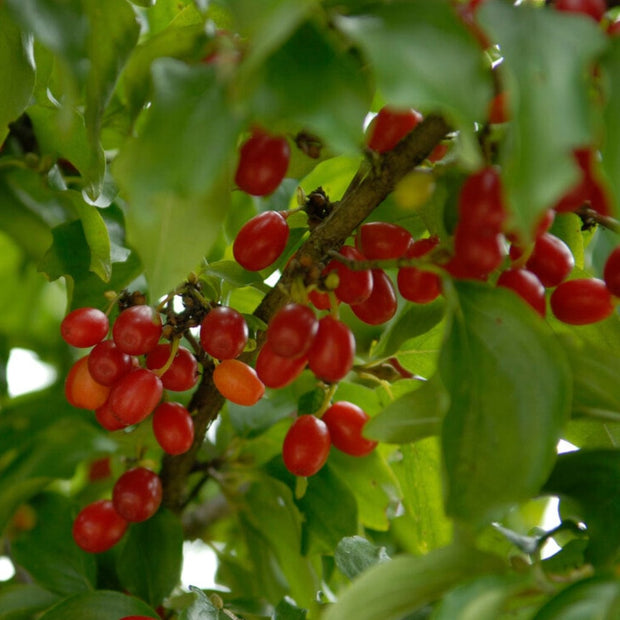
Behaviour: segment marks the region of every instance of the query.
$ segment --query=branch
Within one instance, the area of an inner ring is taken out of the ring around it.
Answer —
[[[321,265],[330,258],[329,251],[339,249],[351,234],[389,194],[404,176],[423,161],[450,130],[444,119],[438,116],[430,115],[391,151],[373,158],[370,165],[365,160],[341,200],[327,218],[315,228],[297,253],[298,261],[291,261],[278,283],[261,301],[253,314],[266,323],[290,298],[288,293],[295,278],[300,276],[299,265]],[[165,505],[174,512],[180,513],[183,509],[187,495],[187,479],[192,471],[206,432],[212,422],[216,419],[224,401],[212,382],[213,363],[209,363],[204,369],[202,379],[189,404],[190,412],[194,413],[195,437],[194,443],[187,453],[177,456],[165,456],[160,474],[163,483]],[[243,356],[242,360],[251,362],[256,356],[265,336],[259,333],[256,351]],[[318,268],[316,278],[321,273]]]

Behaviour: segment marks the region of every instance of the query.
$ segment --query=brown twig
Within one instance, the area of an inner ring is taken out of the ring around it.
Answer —
[[[292,261],[278,282],[263,299],[253,314],[266,323],[290,299],[289,294],[294,278],[299,277],[299,265],[321,265],[327,260],[330,251],[339,249],[348,237],[388,195],[405,175],[423,161],[451,129],[442,117],[430,115],[392,150],[375,158],[371,165],[365,160],[350,187],[329,216],[314,229],[297,253],[298,261]],[[189,404],[189,410],[194,413],[195,440],[190,450],[181,456],[165,456],[160,473],[164,491],[164,504],[176,513],[182,512],[187,496],[187,478],[193,470],[206,431],[216,418],[225,401],[215,387],[212,380],[213,365],[209,363],[205,367],[201,381]],[[242,358],[249,362],[255,357],[262,344],[262,335],[259,334],[256,350]]]

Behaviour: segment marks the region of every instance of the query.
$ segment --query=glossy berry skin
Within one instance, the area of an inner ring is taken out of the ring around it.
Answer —
[[[364,257],[370,260],[399,258],[405,254],[412,240],[412,236],[410,232],[404,228],[396,224],[378,221],[362,224],[356,236],[356,247],[362,253]]]
[[[546,313],[546,307],[545,288],[540,281],[537,276],[528,270],[515,268],[517,269],[509,269],[501,273],[497,281],[497,285],[514,291],[540,315],[544,317]]]
[[[344,378],[353,366],[355,351],[355,338],[347,325],[334,317],[328,315],[319,320],[319,328],[308,353],[308,366],[317,377],[327,382],[337,382]]]
[[[132,357],[119,349],[113,340],[104,340],[96,345],[90,352],[88,356],[88,366],[91,376],[99,383],[103,385],[110,386],[132,369],[133,365]]]
[[[110,403],[113,413],[119,420],[127,425],[136,424],[148,417],[160,401],[163,393],[163,386],[161,380],[150,370],[142,368],[137,368],[124,375],[112,388],[110,394]]]
[[[235,176],[235,182],[239,188],[250,195],[263,196],[270,194],[277,189],[286,174],[290,158],[290,148],[285,137],[271,135],[260,130],[256,130],[253,134],[242,146],[240,150],[240,157]]]
[[[203,320],[200,327],[200,341],[204,350],[214,358],[222,360],[235,358],[243,352],[248,339],[248,328],[244,316],[234,309],[226,306],[219,306],[209,311]]]
[[[287,358],[298,358],[303,356],[307,353],[318,330],[319,323],[312,309],[305,305],[296,303],[288,303],[275,314],[270,322],[266,333],[266,337],[271,349],[276,355]]]
[[[72,533],[74,540],[79,547],[90,553],[100,553],[108,550],[118,543],[123,536],[129,523],[115,511],[112,500],[99,500],[88,505],[81,510],[73,522]]]
[[[365,301],[371,294],[373,285],[372,274],[369,269],[359,270],[355,270],[351,269],[343,263],[334,258],[326,266],[324,272],[324,276],[334,270],[338,275],[338,284],[334,291],[337,298],[342,302],[349,304],[356,304]],[[343,246],[338,253],[349,260],[360,261],[366,259],[357,249],[351,246]]]
[[[441,294],[441,281],[438,274],[415,267],[403,267],[399,269],[397,277],[397,286],[400,293],[404,299],[416,303],[425,304],[433,301]],[[435,237],[420,239],[411,243],[404,256],[408,258],[418,258],[426,254],[436,247],[439,240]]]
[[[490,166],[484,168],[479,171],[468,176],[461,188],[458,201],[459,223],[465,225],[469,231],[476,230],[481,234],[499,233],[507,217],[507,213],[503,202],[501,181],[499,173],[496,168]]]
[[[116,482],[113,489],[112,500],[114,508],[119,515],[130,522],[142,522],[153,516],[159,508],[162,498],[162,485],[159,476],[152,471],[144,467],[135,467],[122,474]]]
[[[405,136],[413,130],[418,123],[422,120],[422,116],[417,112],[411,109],[395,109],[385,105],[371,122],[368,131],[367,144],[369,148],[380,153],[392,150]]]
[[[550,305],[554,316],[562,322],[574,325],[584,325],[601,321],[610,316],[614,309],[612,297],[604,282],[595,278],[586,278],[565,281],[554,290],[550,298]]]
[[[175,402],[162,402],[155,410],[152,417],[152,425],[154,434],[157,441],[161,448],[168,454],[175,455],[182,454],[188,451],[192,444],[194,439],[194,425],[193,420],[189,412],[182,404]]]
[[[500,266],[505,255],[502,234],[482,230],[459,223],[455,232],[454,245],[455,256],[466,271],[473,277],[485,277]]]
[[[359,457],[367,455],[375,449],[378,442],[364,438],[362,434],[364,426],[370,418],[367,413],[355,404],[345,401],[338,401],[330,406],[325,412],[322,418],[328,428],[332,443],[337,449],[349,455]]]
[[[293,382],[303,371],[307,364],[307,356],[303,356],[294,358],[288,357],[282,357],[274,352],[269,341],[265,342],[258,355],[256,361],[255,369],[258,377],[266,387],[273,388],[281,388]]]
[[[105,429],[111,432],[125,428],[130,425],[129,424],[122,422],[113,411],[109,397],[105,403],[95,410],[95,417],[98,423]]]
[[[266,211],[251,218],[239,231],[233,243],[233,254],[236,261],[245,269],[249,271],[259,271],[269,266],[279,258],[285,249],[289,234],[289,227],[285,218],[278,211]]]
[[[308,297],[310,301],[314,306],[316,308],[320,310],[327,310],[331,308],[330,301],[329,293],[313,289],[308,292]],[[338,304],[340,300],[336,300]]]
[[[226,359],[217,365],[213,373],[213,380],[215,385],[218,390],[224,397],[234,403],[243,406],[253,406],[264,394],[265,387],[258,377],[254,369],[240,360],[234,359]]]
[[[306,477],[316,474],[327,461],[331,444],[330,436],[326,423],[312,415],[307,414],[298,417],[289,429],[283,442],[282,455],[285,465],[289,472],[297,476]]]
[[[526,263],[526,268],[534,273],[540,280],[543,285],[548,288],[556,286],[565,280],[570,274],[575,264],[574,258],[570,249],[561,239],[550,233],[543,233],[535,242],[533,250]]]
[[[76,309],[67,314],[61,323],[60,329],[63,340],[74,347],[83,348],[90,347],[100,342],[106,337],[109,327],[109,320],[105,313],[95,308],[87,307]]]
[[[162,325],[160,316],[155,309],[145,305],[137,305],[125,309],[119,315],[114,323],[112,330],[113,339],[119,349],[130,355],[140,355],[148,353],[157,345],[162,333]]]
[[[196,359],[188,349],[179,345],[170,367],[160,377],[164,389],[172,391],[185,391],[191,389],[196,384],[198,377],[198,365]],[[146,356],[146,367],[151,370],[155,371],[165,366],[170,356],[172,347],[167,343],[163,343],[158,345]]]
[[[609,291],[615,296],[620,297],[620,246],[618,246],[609,255],[605,263],[603,274],[604,280]]]
[[[587,15],[598,22],[602,19],[607,7],[606,6],[605,0],[556,0],[555,5],[555,9],[560,11],[576,13]]]
[[[97,383],[92,377],[88,368],[88,356],[85,356],[74,363],[69,371],[65,380],[65,397],[70,404],[75,407],[94,410],[103,405],[108,398],[110,391],[110,387]]]
[[[372,269],[373,281],[373,287],[370,297],[363,302],[350,306],[353,313],[363,322],[370,325],[379,325],[385,323],[393,317],[397,309],[397,299],[394,286],[389,276],[382,269]]]

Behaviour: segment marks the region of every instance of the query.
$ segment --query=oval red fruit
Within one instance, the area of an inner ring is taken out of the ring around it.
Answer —
[[[348,401],[338,401],[330,406],[325,412],[322,418],[328,428],[332,443],[339,450],[347,454],[358,457],[367,455],[377,446],[377,442],[363,437],[363,429],[366,423],[370,418],[366,412],[358,406]]]
[[[245,269],[249,271],[259,271],[267,267],[277,260],[285,249],[289,234],[289,227],[285,218],[278,211],[266,211],[253,217],[239,231],[233,243],[233,254],[236,261]]]
[[[110,394],[110,404],[113,412],[118,419],[127,425],[136,424],[145,419],[154,409],[161,399],[163,392],[163,386],[160,379],[150,370],[142,368],[137,368],[124,375],[112,388]]]
[[[594,278],[584,278],[565,281],[554,290],[550,298],[550,305],[554,316],[562,322],[574,325],[584,325],[593,323],[603,320],[612,314],[614,307],[611,295],[604,282]]]
[[[512,290],[516,293],[544,318],[546,311],[546,307],[545,288],[535,274],[526,269],[509,269],[501,273],[497,281],[497,285]]]
[[[198,365],[196,359],[188,349],[180,345],[177,350],[170,366],[160,377],[164,389],[175,391],[185,391],[190,389],[196,384],[198,377]],[[146,365],[148,369],[155,371],[165,366],[169,359],[172,349],[171,344],[163,343],[158,345],[146,356]]]
[[[165,402],[158,405],[153,414],[152,421],[153,432],[158,443],[165,452],[172,455],[182,454],[188,451],[192,444],[194,439],[194,427],[193,420],[189,412],[182,404],[174,402]]]
[[[104,340],[96,345],[90,352],[88,356],[88,366],[91,376],[99,383],[103,385],[110,386],[132,369],[133,365],[132,357],[119,349],[113,340]]]
[[[155,309],[145,305],[138,305],[127,308],[121,312],[114,323],[112,330],[113,339],[120,350],[130,355],[140,355],[148,353],[157,345],[162,333],[162,324],[160,315]]]
[[[73,538],[77,545],[85,551],[92,553],[100,553],[108,550],[121,540],[129,523],[115,511],[111,500],[99,500],[88,505],[81,510],[74,521],[72,529]]]
[[[385,323],[393,317],[397,309],[397,299],[393,283],[388,275],[382,269],[372,269],[373,281],[373,287],[370,297],[363,302],[355,305],[351,305],[351,309],[358,318],[365,323],[372,325],[377,325]]]
[[[295,358],[285,357],[276,354],[273,350],[268,340],[261,349],[257,357],[255,369],[258,377],[266,387],[275,388],[281,388],[293,382],[303,371],[307,364],[307,357],[303,356]]]
[[[391,150],[409,133],[413,130],[418,123],[422,120],[422,115],[416,111],[411,109],[396,109],[388,106],[384,106],[370,123],[367,134],[367,145],[371,149],[381,153]]]
[[[283,445],[282,456],[286,467],[293,475],[307,477],[316,474],[323,466],[327,460],[331,444],[329,432],[326,423],[312,415],[307,414],[298,417],[293,423],[286,434]]]
[[[339,260],[334,258],[327,264],[323,273],[325,276],[334,270],[338,276],[338,284],[334,291],[338,299],[342,302],[349,304],[356,304],[365,301],[370,295],[372,291],[372,272],[368,269],[356,270],[350,268]],[[343,246],[339,252],[344,258],[355,261],[362,261],[366,259],[357,249],[351,246]]]
[[[606,261],[604,266],[603,277],[607,287],[614,296],[620,297],[620,245],[611,252]]]
[[[297,303],[290,303],[277,311],[269,323],[266,335],[267,341],[275,354],[287,358],[296,358],[306,355],[318,330],[319,323],[312,309],[305,305]]]
[[[254,369],[240,360],[234,359],[225,359],[217,365],[213,373],[213,380],[216,387],[221,394],[227,399],[236,404],[243,406],[250,406],[255,404],[264,395],[265,387],[258,377]]]
[[[209,311],[203,320],[200,327],[200,339],[203,349],[214,358],[222,360],[235,358],[243,352],[248,339],[248,327],[243,315],[233,308],[225,306],[219,306]]]
[[[162,484],[158,475],[145,467],[135,467],[123,473],[116,482],[113,489],[112,500],[114,508],[119,515],[130,522],[142,522],[153,516],[159,508],[162,498]]]
[[[320,319],[318,331],[308,352],[308,364],[315,376],[327,382],[337,382],[346,376],[353,366],[355,351],[355,339],[349,327],[343,322],[329,315]]]
[[[410,232],[404,228],[396,224],[378,221],[362,224],[356,236],[356,246],[365,258],[372,260],[399,258],[405,254],[412,240],[412,236]]]
[[[69,344],[75,347],[84,348],[92,346],[100,342],[106,337],[109,327],[109,320],[105,313],[98,309],[89,307],[84,307],[73,310],[65,316],[61,324],[60,329],[62,338]]]
[[[545,233],[536,239],[532,252],[526,263],[526,268],[537,275],[544,287],[552,287],[556,286],[566,279],[570,274],[575,264],[574,258],[570,249],[566,243],[551,233]]]

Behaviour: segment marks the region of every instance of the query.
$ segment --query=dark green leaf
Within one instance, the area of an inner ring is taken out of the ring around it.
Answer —
[[[424,382],[418,388],[406,393],[390,403],[385,409],[367,423],[364,431],[366,436],[383,442],[400,444],[414,441],[440,433],[442,419],[449,406],[449,398],[437,378]]]
[[[455,546],[434,550],[425,556],[398,556],[390,561],[373,566],[360,575],[325,614],[325,620],[378,620],[399,620],[406,614],[417,610],[436,600],[448,590],[465,578],[502,571],[502,564],[497,557],[469,549],[462,549]]]
[[[444,0],[421,0],[416,2],[394,2],[387,5],[379,5],[370,15],[342,18],[337,21],[340,28],[355,41],[368,56],[375,74],[378,87],[386,101],[395,106],[412,106],[426,112],[432,111],[444,113],[456,126],[467,128],[474,122],[485,118],[487,106],[491,96],[490,76],[477,43],[459,20],[451,4]]]
[[[339,43],[312,22],[307,22],[300,26],[287,42],[265,61],[262,70],[264,74],[251,103],[252,111],[259,116],[270,120],[271,125],[281,117],[321,136],[327,143],[350,151],[356,149],[361,141],[363,122],[371,101],[370,91],[364,79],[364,73],[358,60],[346,52]],[[312,92],[311,96],[301,96],[306,91]],[[240,79],[245,80],[243,72]]]
[[[572,500],[580,514],[573,516],[574,520],[586,522],[589,543],[586,552],[586,559],[596,565],[604,565],[616,560],[620,546],[620,533],[616,525],[620,516],[619,484],[620,476],[620,452],[615,450],[580,450],[559,455],[556,465],[543,488],[543,492]]]
[[[66,599],[49,610],[39,620],[90,620],[108,620],[120,618],[130,615],[144,615],[155,619],[159,618],[158,614],[141,601],[124,593],[108,591],[95,591],[78,594]]]
[[[620,616],[620,584],[617,579],[601,577],[593,577],[578,582],[570,586],[558,594],[542,607],[534,617],[534,620],[581,620],[587,618],[614,618]]]
[[[620,120],[616,112],[620,103],[620,40],[612,37],[609,53],[603,58],[602,67],[606,99],[606,106],[604,114],[604,120],[607,132],[602,146],[603,162],[603,167],[606,173],[613,198],[611,205],[617,218],[620,214]]]
[[[8,124],[16,119],[26,107],[34,87],[34,70],[31,59],[32,47],[32,41],[24,34],[20,30],[7,14],[7,10],[0,6],[0,83],[11,87],[5,89],[0,102],[0,145],[8,133]]]
[[[11,546],[16,562],[30,573],[38,585],[52,592],[66,596],[94,588],[96,574],[96,564],[94,556],[83,551],[72,541],[71,524],[75,515],[74,505],[67,499],[57,494],[45,494],[34,499],[30,504],[36,516],[36,524],[34,528],[19,535]]]
[[[272,616],[272,620],[305,620],[307,611],[305,609],[301,609],[292,604],[285,599],[283,599],[278,604]]]
[[[33,614],[39,613],[48,608],[58,601],[58,597],[50,592],[34,584],[9,584],[3,586],[0,592],[0,608],[3,620],[22,620],[25,618],[33,617]]]
[[[442,443],[447,479],[446,509],[448,514],[476,526],[494,519],[513,503],[525,500],[539,491],[554,463],[557,443],[569,409],[571,392],[570,373],[564,353],[550,330],[525,304],[516,304],[511,291],[491,288],[471,282],[457,283],[458,300],[440,357],[440,377],[450,397],[450,405],[443,422]]]
[[[520,228],[528,234],[541,212],[550,207],[574,182],[577,177],[571,151],[575,147],[589,144],[593,141],[590,87],[590,63],[604,48],[604,38],[601,31],[592,20],[586,20],[579,16],[527,6],[513,7],[506,3],[490,2],[479,8],[479,20],[499,43],[504,60],[502,70],[509,92],[511,121],[503,154],[504,166],[502,175],[509,203]]]
[[[353,579],[370,567],[390,560],[385,547],[379,547],[371,543],[366,539],[360,536],[345,537],[338,543],[335,549],[335,559],[338,569],[346,576],[350,579]]]
[[[228,406],[231,422],[237,434],[243,436],[253,436],[264,432],[277,422],[289,416],[294,412],[293,406],[290,401],[290,394],[279,390],[274,390],[270,392],[255,405],[249,408],[244,406],[240,406],[229,402]]]
[[[169,511],[161,510],[153,517],[143,522],[131,525],[127,534],[117,562],[117,572],[124,587],[129,591],[155,607],[177,586],[181,576],[183,531],[179,519]]]

